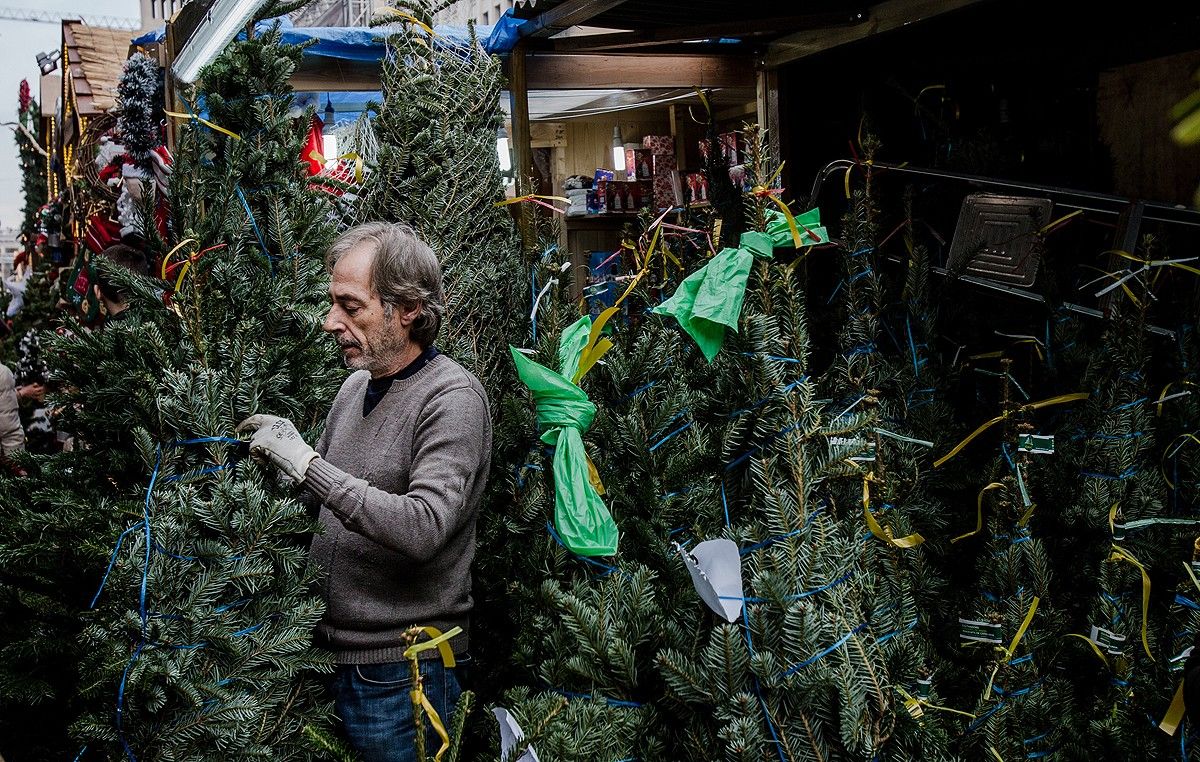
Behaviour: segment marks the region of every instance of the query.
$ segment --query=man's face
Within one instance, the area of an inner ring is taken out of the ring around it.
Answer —
[[[342,351],[346,367],[357,370],[368,370],[375,376],[387,375],[397,370],[409,339],[409,330],[402,319],[402,310],[393,308],[390,315],[371,284],[370,271],[375,255],[372,243],[364,242],[350,249],[337,262],[331,275],[330,294],[332,304],[322,328],[334,337]]]

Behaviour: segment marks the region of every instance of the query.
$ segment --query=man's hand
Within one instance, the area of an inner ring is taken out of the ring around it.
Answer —
[[[25,384],[16,386],[16,392],[19,400],[23,401],[35,400],[39,402],[44,402],[45,398],[46,390],[45,386],[39,382]]]
[[[319,457],[315,450],[305,443],[292,422],[287,419],[275,416],[258,414],[251,416],[239,424],[236,429],[237,433],[252,432],[253,436],[250,441],[250,453],[255,460],[272,464],[295,482],[302,482],[312,461]]]

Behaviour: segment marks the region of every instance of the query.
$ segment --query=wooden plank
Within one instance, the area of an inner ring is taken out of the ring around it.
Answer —
[[[514,158],[513,164],[517,196],[537,191],[528,187],[534,173],[531,140],[531,127],[529,117],[527,71],[526,63],[527,55],[525,43],[519,41],[508,57],[508,75],[512,131],[511,136]],[[516,215],[523,243],[527,247],[534,245],[534,234],[531,215],[532,204],[520,203],[510,207]]]
[[[520,37],[545,38],[550,37],[574,26],[582,24],[597,16],[622,4],[626,0],[566,0],[528,20],[519,29]]]
[[[298,91],[375,91],[381,89],[381,69],[378,63],[348,61],[329,58],[304,58],[289,80],[294,89]]]
[[[759,70],[757,77],[757,96],[756,100],[758,124],[767,130],[768,164],[773,168],[781,162],[779,90],[778,70]]]
[[[752,86],[756,78],[750,57],[694,54],[690,55],[564,53],[538,53],[528,54],[528,89],[626,89],[649,88],[719,88]]]
[[[866,15],[859,9],[837,13],[795,15],[766,19],[731,19],[720,23],[685,26],[591,35],[577,35],[553,40],[555,51],[598,51],[669,45],[699,40],[722,38],[749,38],[767,35],[777,35],[787,31],[827,29],[835,26],[862,23]]]
[[[531,122],[530,127],[530,140],[532,148],[559,148],[567,146],[566,127],[564,122]]]
[[[851,26],[802,31],[785,36],[769,44],[767,53],[762,63],[765,67],[772,68],[834,48],[975,5],[981,4],[990,0],[886,0],[871,8],[865,22]]]

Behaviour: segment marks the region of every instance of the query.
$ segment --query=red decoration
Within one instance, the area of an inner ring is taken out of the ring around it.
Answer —
[[[85,243],[90,250],[96,253],[100,253],[110,246],[121,241],[121,227],[119,223],[98,215],[94,215],[87,220],[85,236]]]
[[[322,134],[323,130],[323,121],[314,114],[305,144],[302,149],[301,160],[307,164],[309,176],[314,176],[320,173],[324,167],[323,156],[324,146]]]
[[[23,79],[20,84],[19,91],[19,115],[23,116],[30,106],[31,100],[30,87],[27,80]]]

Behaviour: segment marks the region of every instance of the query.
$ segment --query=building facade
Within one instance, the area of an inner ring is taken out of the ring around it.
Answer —
[[[469,21],[473,21],[478,24],[495,24],[506,11],[514,6],[514,0],[460,0],[436,15],[438,23],[457,25],[464,25]]]

